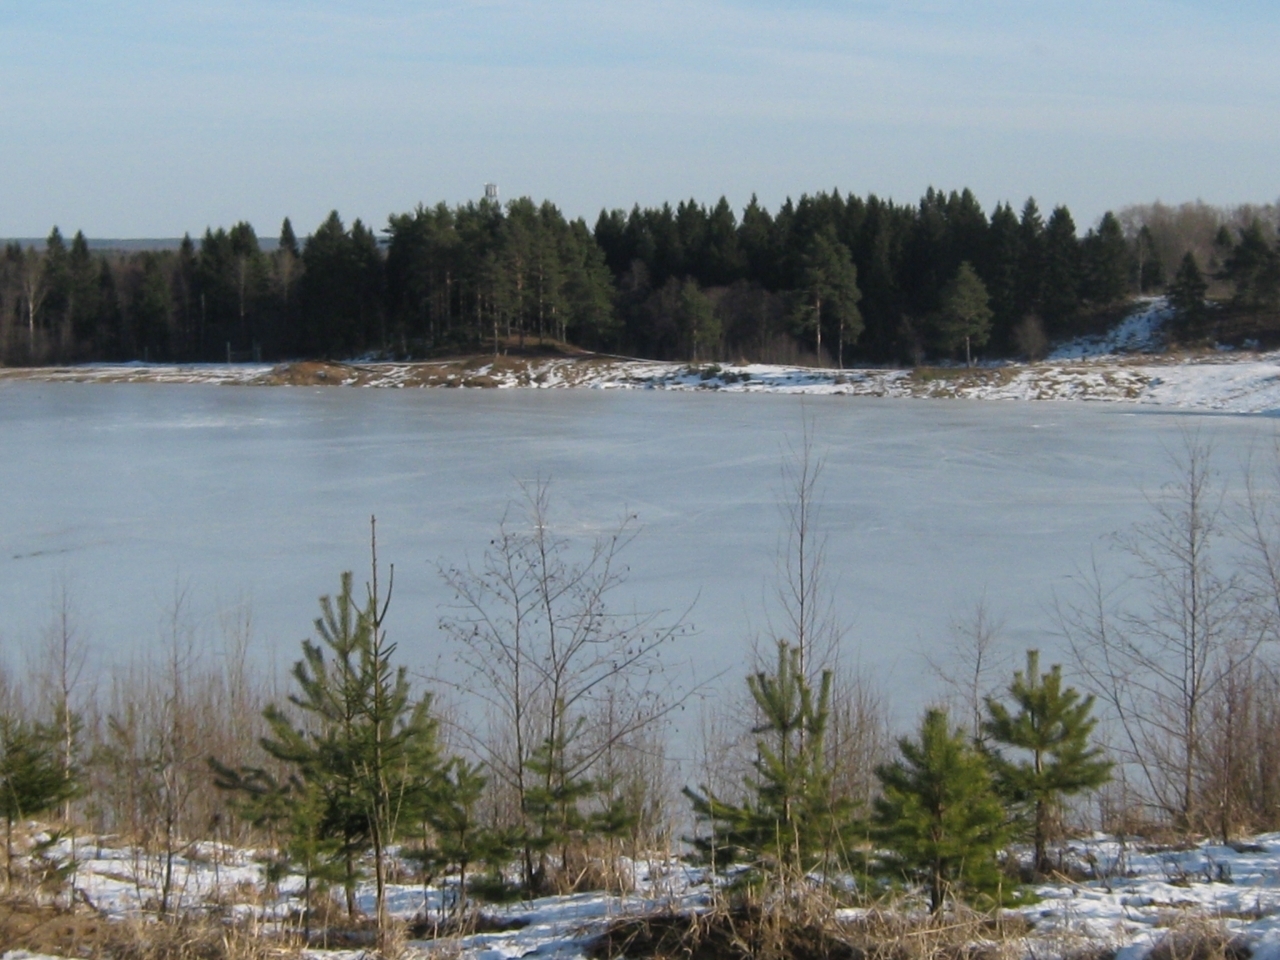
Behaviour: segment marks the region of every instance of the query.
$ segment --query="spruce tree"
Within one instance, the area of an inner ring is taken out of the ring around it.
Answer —
[[[960,730],[950,731],[946,711],[933,709],[926,712],[917,741],[906,737],[899,741],[900,759],[876,768],[883,792],[874,804],[874,836],[888,850],[887,865],[928,888],[932,913],[941,913],[948,896],[992,894],[998,890],[1000,878],[996,857],[1005,840],[1004,810],[993,786],[986,762]]]
[[[1028,650],[1026,672],[1017,672],[1008,690],[1015,712],[995,698],[986,698],[989,719],[984,723],[984,733],[997,745],[990,755],[998,786],[1008,801],[1030,808],[1036,872],[1048,870],[1047,848],[1055,813],[1064,797],[1099,787],[1108,781],[1112,764],[1104,759],[1102,750],[1090,744],[1090,736],[1097,722],[1091,715],[1094,699],[1062,684],[1061,666],[1055,665],[1043,675],[1039,670],[1039,655],[1037,650]],[[1000,746],[1016,750],[1022,755],[1012,758]]]
[[[1177,325],[1184,336],[1199,334],[1205,314],[1205,295],[1207,291],[1207,283],[1201,271],[1194,253],[1188,250],[1184,255],[1173,281],[1168,290],[1168,300],[1175,312]]]
[[[1080,305],[1081,267],[1081,251],[1073,219],[1065,205],[1054,209],[1045,227],[1043,248],[1044,252],[1041,309],[1042,315],[1056,334],[1071,333],[1071,323],[1077,316]]]
[[[713,867],[746,860],[756,876],[787,891],[815,869],[827,870],[844,863],[854,819],[853,801],[833,794],[832,773],[826,766],[824,739],[829,716],[833,674],[824,670],[816,695],[800,668],[800,649],[779,640],[777,668],[773,673],[760,671],[748,678],[749,690],[764,719],[758,728],[756,775],[746,781],[753,798],[741,805],[727,803],[705,788],[702,794],[685,788],[698,819],[712,823],[713,836],[693,841]]]

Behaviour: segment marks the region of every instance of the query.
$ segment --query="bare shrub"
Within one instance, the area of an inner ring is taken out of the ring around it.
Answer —
[[[1189,433],[1174,460],[1179,478],[1150,499],[1152,517],[1120,539],[1120,545],[1138,565],[1137,589],[1128,596],[1107,582],[1096,563],[1078,580],[1084,599],[1058,610],[1059,622],[1087,685],[1110,710],[1122,741],[1121,759],[1140,771],[1148,801],[1183,830],[1230,829],[1205,798],[1221,793],[1215,759],[1207,754],[1214,700],[1231,696],[1258,650],[1260,637],[1243,618],[1239,574],[1221,566],[1220,552],[1226,528],[1223,493],[1212,465],[1211,448]]]
[[[1014,329],[1014,342],[1019,353],[1025,356],[1028,360],[1035,361],[1043,359],[1047,355],[1049,343],[1042,320],[1036,314],[1030,314],[1023,318]]]

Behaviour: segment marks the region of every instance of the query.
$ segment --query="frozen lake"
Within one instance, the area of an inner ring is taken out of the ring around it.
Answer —
[[[879,678],[906,720],[936,690],[921,653],[946,647],[951,619],[964,616],[982,595],[1005,623],[1009,650],[1037,644],[1053,655],[1051,600],[1109,535],[1145,515],[1146,495],[1174,476],[1169,456],[1188,427],[1213,440],[1225,477],[1235,483],[1250,448],[1270,445],[1274,421],[1257,417],[1170,413],[1109,404],[936,401],[610,391],[415,391],[7,382],[0,384],[0,638],[7,660],[18,663],[49,620],[55,583],[66,581],[98,669],[155,651],[176,587],[188,590],[196,634],[214,638],[220,609],[251,605],[257,658],[287,666],[310,629],[318,595],[336,590],[342,569],[366,575],[369,514],[378,515],[380,558],[396,565],[396,592],[388,625],[406,663],[425,672],[450,655],[437,623],[447,598],[436,565],[478,561],[521,480],[550,477],[559,530],[586,537],[609,528],[625,510],[637,513],[643,530],[626,555],[633,575],[618,602],[679,610],[691,604],[696,635],[670,654],[692,677],[726,673],[739,684],[752,639],[764,632],[780,537],[781,462],[810,416],[825,465],[822,516],[836,610],[847,629],[843,652]]]

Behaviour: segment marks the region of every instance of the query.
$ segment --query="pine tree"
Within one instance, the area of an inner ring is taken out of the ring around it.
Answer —
[[[481,764],[473,764],[455,756],[443,766],[431,789],[420,796],[419,816],[424,828],[423,849],[416,856],[423,862],[424,870],[457,868],[459,879],[454,909],[456,916],[464,913],[468,903],[468,867],[494,854],[497,837],[480,822],[477,808],[487,781]],[[429,842],[428,833],[434,842]]]
[[[984,283],[968,261],[964,261],[943,290],[938,325],[940,346],[948,353],[953,352],[962,342],[965,347],[967,367],[972,365],[972,345],[983,346],[990,336],[992,316],[989,297]]]
[[[13,883],[13,857],[12,834],[15,821],[34,816],[55,808],[74,793],[74,782],[71,771],[64,767],[59,732],[55,729],[9,716],[0,717],[0,814],[6,822],[6,889],[11,891]]]
[[[215,786],[236,794],[230,805],[233,813],[256,828],[266,832],[276,852],[267,867],[267,879],[274,883],[292,873],[303,876],[303,907],[301,919],[305,944],[310,942],[313,905],[334,884],[344,880],[343,844],[340,837],[329,830],[329,801],[320,778],[307,779],[299,772],[280,782],[263,768],[230,768],[210,757]]]
[[[983,729],[990,740],[1023,753],[1018,759],[1010,759],[997,745],[990,758],[1000,790],[1012,803],[1030,806],[1036,870],[1044,873],[1049,867],[1046,851],[1055,813],[1064,797],[1099,787],[1109,780],[1112,764],[1104,759],[1102,749],[1090,745],[1090,736],[1097,722],[1091,715],[1095,698],[1082,695],[1072,687],[1062,687],[1061,665],[1054,665],[1047,673],[1039,673],[1039,651],[1028,650],[1025,672],[1016,672],[1008,691],[1017,713],[993,697],[986,700],[989,717]]]
[[[822,363],[822,340],[824,328],[834,329],[836,336],[836,359],[838,367],[843,368],[843,353],[845,346],[855,344],[863,329],[863,320],[857,305],[863,296],[858,287],[857,269],[848,248],[838,240],[832,229],[815,234],[803,259],[802,287],[795,317],[799,332],[813,334],[817,357]]]
[[[271,756],[292,766],[299,781],[306,785],[308,803],[315,799],[321,811],[321,833],[341,837],[348,914],[355,917],[356,858],[369,846],[373,847],[379,933],[385,933],[387,922],[386,892],[389,848],[394,842],[402,815],[416,797],[432,788],[438,769],[435,720],[430,715],[431,695],[412,698],[405,667],[392,667],[395,645],[388,642],[383,627],[391,593],[380,595],[375,536],[371,579],[364,607],[356,605],[351,572],[343,573],[337,598],[321,597],[322,616],[314,622],[320,642],[303,641],[303,658],[294,665],[293,676],[300,690],[289,699],[309,721],[307,728],[296,728],[286,713],[272,704],[264,713],[273,734],[261,743]]]
[[[547,888],[546,855],[555,849],[559,850],[562,872],[567,877],[569,870],[569,850],[574,841],[583,839],[589,827],[588,819],[581,809],[582,802],[597,793],[597,784],[586,772],[580,758],[575,756],[575,746],[585,731],[586,717],[578,717],[573,723],[564,720],[555,727],[555,732],[543,740],[533,752],[526,766],[535,780],[525,795],[524,812],[532,828],[524,841],[538,856],[539,866],[534,876],[533,889]],[[566,717],[565,704],[559,701],[555,713],[562,718]]]
[[[884,793],[874,803],[874,836],[890,851],[887,864],[900,870],[907,878],[924,883],[929,890],[931,911],[940,914],[948,896],[990,894],[998,890],[1000,877],[996,857],[1005,840],[1003,807],[996,796],[985,759],[970,745],[962,731],[950,731],[946,711],[934,709],[926,712],[917,742],[905,737],[899,741],[901,759],[876,769]]]
[[[700,794],[686,787],[684,794],[691,800],[697,817],[712,824],[713,836],[693,841],[714,868],[745,859],[760,878],[787,891],[815,869],[826,870],[845,862],[855,812],[850,798],[833,796],[832,774],[825,763],[824,740],[829,715],[833,675],[824,670],[816,696],[800,667],[800,649],[779,640],[776,672],[760,671],[748,678],[749,690],[764,719],[754,731],[761,736],[757,741],[756,775],[746,782],[754,798],[741,806],[725,802],[706,789]]]

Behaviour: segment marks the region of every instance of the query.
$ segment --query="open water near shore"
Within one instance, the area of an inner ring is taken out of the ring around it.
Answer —
[[[965,617],[981,597],[1004,623],[1003,644],[1013,656],[1034,645],[1061,659],[1050,607],[1094,554],[1121,570],[1108,536],[1149,515],[1149,498],[1178,473],[1171,460],[1189,430],[1212,442],[1223,479],[1237,492],[1248,456],[1270,456],[1274,419],[1162,412],[1109,404],[938,401],[614,391],[418,391],[0,382],[0,649],[10,665],[21,664],[49,621],[57,584],[65,583],[91,654],[90,674],[155,654],[169,630],[176,591],[187,595],[184,624],[204,650],[218,650],[221,619],[235,607],[252,610],[254,662],[288,667],[310,630],[319,594],[335,592],[343,569],[367,576],[369,516],[377,514],[381,562],[395,564],[395,594],[387,626],[414,671],[458,676],[438,623],[450,600],[437,566],[477,563],[524,481],[549,479],[557,532],[583,541],[611,529],[626,511],[637,514],[641,532],[624,555],[632,572],[615,605],[687,613],[696,631],[668,654],[683,683],[717,676],[740,685],[754,639],[768,635],[783,527],[781,464],[799,444],[807,417],[823,462],[820,515],[833,608],[845,631],[841,655],[878,680],[902,723],[939,690],[922,654],[945,660],[952,620]]]

